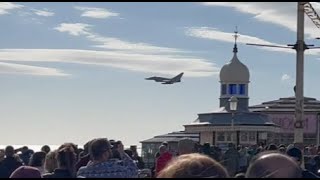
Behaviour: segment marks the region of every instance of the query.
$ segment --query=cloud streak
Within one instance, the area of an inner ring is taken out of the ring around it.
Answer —
[[[23,65],[19,64],[11,63],[0,62],[0,74],[20,74],[38,76],[67,76],[70,74],[66,74],[56,69],[52,68],[41,67],[35,66]]]
[[[203,27],[190,27],[192,28],[187,28],[185,32],[188,36],[206,39],[219,41],[224,42],[234,43],[234,39],[233,37],[234,33],[224,32],[219,30],[215,28]],[[245,43],[262,44],[269,45],[286,46],[288,45],[282,44],[272,42],[256,37],[248,35],[242,34],[238,34],[240,35],[237,41],[238,43],[247,44]],[[295,50],[289,48],[287,49],[283,48],[269,47],[254,46],[252,47],[257,48],[269,51],[282,52],[293,54],[297,53],[296,52]],[[304,53],[307,55],[320,55],[320,49],[315,49],[311,50],[308,50]]]
[[[160,55],[156,56],[154,55],[140,54],[126,53],[122,51],[95,51],[87,50],[65,49],[0,49],[0,60],[26,62],[46,62],[75,63],[89,65],[94,65],[111,67],[124,69],[134,71],[156,73],[170,75],[174,75],[183,71],[187,77],[201,77],[215,75],[219,74],[219,70],[214,63],[209,62],[205,59],[175,55]]]
[[[54,16],[55,13],[53,12],[51,12],[46,9],[42,10],[32,9],[32,10],[34,13],[35,14],[39,16],[50,17],[50,16]]]
[[[291,31],[296,32],[297,28],[297,2],[231,2],[233,3],[227,2],[203,2],[202,4],[206,6],[216,6],[232,8],[240,12],[245,14],[249,14],[253,15],[253,18],[259,21],[264,22],[272,23],[290,30]],[[319,36],[319,29],[314,25],[310,19],[306,15],[305,20],[305,32],[308,38],[314,38]],[[317,12],[320,12],[320,3],[312,2],[311,3]]]
[[[0,15],[8,14],[10,13],[9,11],[16,9],[18,9],[24,7],[23,5],[15,4],[17,3],[7,2],[0,2]]]
[[[63,23],[53,29],[60,31],[58,32],[65,32],[69,34],[74,36],[78,36],[82,35],[84,36],[89,40],[97,44],[92,47],[97,47],[102,49],[113,50],[124,50],[128,52],[137,53],[137,52],[142,53],[152,54],[171,53],[181,53],[185,51],[179,50],[179,49],[163,47],[155,46],[145,43],[135,43],[121,40],[117,38],[109,37],[102,36],[98,34],[92,32],[91,28],[93,27],[92,25],[80,23]]]
[[[119,16],[119,14],[114,12],[112,12],[108,10],[103,8],[87,7],[79,6],[74,7],[74,8],[83,12],[81,16],[84,17],[86,17],[98,19],[105,19],[107,18]]]

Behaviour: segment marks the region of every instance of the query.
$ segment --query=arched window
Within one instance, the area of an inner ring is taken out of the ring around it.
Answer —
[[[229,94],[232,95],[237,94],[237,85],[235,84],[229,84]]]
[[[246,85],[244,84],[239,84],[239,94],[241,95],[245,95],[246,93]]]

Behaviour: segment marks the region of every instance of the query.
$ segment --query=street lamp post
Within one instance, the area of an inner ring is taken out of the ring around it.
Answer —
[[[232,127],[231,141],[234,143],[234,119],[235,112],[237,111],[237,105],[238,101],[237,97],[233,96],[229,99],[230,110],[232,114],[231,129]],[[237,143],[236,145],[238,145]]]
[[[316,136],[317,143],[316,141],[317,144],[317,148],[319,145],[319,140],[320,136],[319,138],[320,134],[320,126],[319,128],[320,124],[320,112],[318,113],[317,114],[317,128],[316,133],[317,131],[317,138]]]

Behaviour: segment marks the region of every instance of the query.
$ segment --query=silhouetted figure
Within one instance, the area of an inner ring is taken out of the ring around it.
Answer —
[[[47,154],[51,151],[50,147],[48,145],[44,145],[43,147],[42,145],[41,151],[45,152]]]
[[[5,159],[0,162],[0,178],[9,178],[13,171],[17,169],[19,167],[23,165],[23,163],[16,158],[15,155],[15,151],[13,147],[11,146],[7,146],[5,149]]]
[[[239,160],[240,156],[239,153],[235,147],[234,144],[231,143],[227,146],[229,146],[229,148],[225,153],[223,157],[223,164],[224,166],[227,170],[229,174],[229,175],[233,177],[238,172],[239,164]]]
[[[40,171],[41,175],[42,175],[46,173],[44,166],[45,159],[46,157],[46,153],[42,151],[38,151],[40,152],[35,152],[31,157],[29,162],[29,166],[37,168]]]
[[[302,158],[303,158],[301,150],[295,147],[294,147],[287,149],[287,155],[293,158],[297,164],[298,164],[301,169],[302,173],[302,178],[319,178],[318,176],[306,169],[302,169],[301,166],[302,162]]]

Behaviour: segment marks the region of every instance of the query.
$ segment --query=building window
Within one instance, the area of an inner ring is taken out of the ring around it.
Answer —
[[[241,95],[245,95],[246,94],[245,89],[246,89],[246,85],[244,84],[239,84],[239,94]]]
[[[228,92],[227,91],[226,84],[222,84],[221,87],[221,94],[224,95]]]
[[[229,84],[229,94],[232,95],[236,94],[237,92],[237,85],[235,84]]]
[[[249,132],[249,141],[251,142],[252,141],[256,141],[256,132]]]
[[[225,136],[223,132],[218,132],[217,135],[217,141],[223,141],[221,142],[225,141]]]
[[[248,141],[248,133],[246,132],[241,132],[241,135],[240,140],[244,142]]]
[[[232,133],[228,132],[227,134],[226,132],[226,141],[231,141],[231,139]]]

